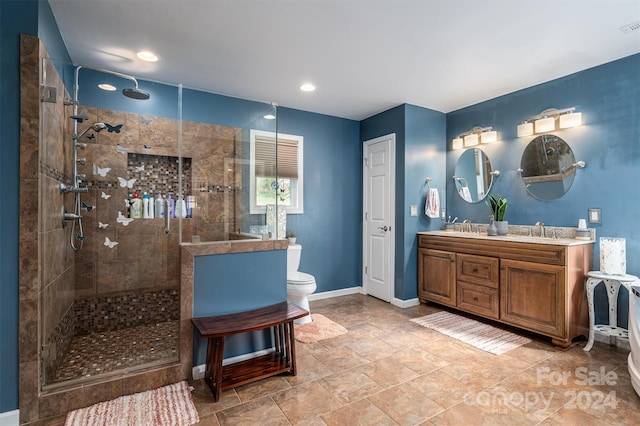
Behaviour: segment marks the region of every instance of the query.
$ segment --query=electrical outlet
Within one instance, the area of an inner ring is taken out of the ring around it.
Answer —
[[[600,224],[601,222],[601,209],[599,208],[589,208],[588,211],[588,222],[591,224]]]
[[[418,206],[416,205],[411,205],[410,208],[410,216],[414,217],[417,216],[418,216]]]

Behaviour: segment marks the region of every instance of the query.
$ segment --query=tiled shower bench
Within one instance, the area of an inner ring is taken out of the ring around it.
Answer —
[[[308,315],[307,311],[293,304],[286,302],[277,304],[253,310],[216,316],[193,318],[192,323],[202,338],[208,339],[206,360],[205,381],[212,390],[214,401],[218,401],[221,391],[259,380],[268,377],[282,373],[290,373],[295,376],[296,372],[295,359],[294,320]],[[273,327],[275,352],[223,366],[224,338],[230,335],[260,330]]]

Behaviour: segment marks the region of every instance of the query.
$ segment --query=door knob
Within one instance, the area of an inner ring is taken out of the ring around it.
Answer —
[[[389,228],[385,225],[384,227],[378,227],[378,229],[383,230],[385,233],[388,229]]]

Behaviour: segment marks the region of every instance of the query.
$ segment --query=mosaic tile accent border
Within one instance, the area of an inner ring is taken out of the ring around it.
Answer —
[[[50,167],[46,164],[41,162],[40,165],[40,172],[45,176],[60,182],[66,183],[70,183],[72,179],[70,178],[65,178],[64,174],[58,170]]]
[[[50,345],[52,352],[53,350],[52,357],[48,360],[43,360],[45,379],[45,383],[50,383],[55,375],[73,339],[73,334],[75,327],[76,317],[74,308],[72,306],[65,314],[57,325],[53,333],[47,340],[47,345]]]
[[[76,321],[75,326],[75,336],[97,332],[113,331],[143,325],[152,324],[179,319],[179,289],[170,289],[159,291],[136,293],[127,293],[114,296],[104,296],[76,301],[75,306]]]

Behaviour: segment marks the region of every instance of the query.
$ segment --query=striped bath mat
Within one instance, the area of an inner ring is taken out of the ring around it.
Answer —
[[[444,311],[409,320],[420,325],[434,330],[485,351],[496,355],[500,355],[510,350],[531,342],[528,338],[500,329],[484,323],[445,311]]]
[[[100,403],[68,413],[64,426],[105,426],[109,425],[136,426],[152,426],[163,425],[188,426],[199,422],[199,416],[193,403],[189,386],[185,380],[178,383],[145,392],[120,397],[113,400]]]

